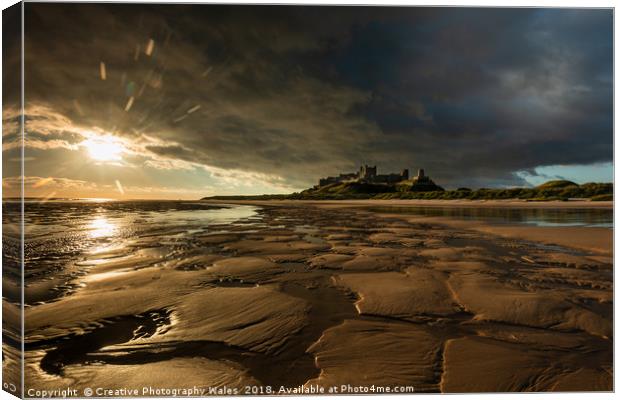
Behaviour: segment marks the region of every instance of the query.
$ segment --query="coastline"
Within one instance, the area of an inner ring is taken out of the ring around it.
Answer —
[[[572,208],[613,209],[613,201],[592,201],[582,200],[560,201],[530,201],[510,199],[508,200],[375,200],[371,199],[357,200],[244,200],[227,200],[203,199],[202,202],[206,202],[224,204],[236,204],[265,205],[273,206],[282,205],[293,205],[298,204],[317,205],[333,207],[344,207],[348,208],[355,207],[380,206],[438,207],[483,207],[506,208]]]

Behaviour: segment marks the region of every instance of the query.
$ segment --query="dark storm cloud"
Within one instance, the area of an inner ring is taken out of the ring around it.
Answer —
[[[143,149],[158,156],[204,165],[282,176],[288,184],[303,188],[321,176],[355,169],[359,163],[377,163],[381,171],[425,167],[441,184],[493,186],[521,183],[515,172],[552,164],[587,164],[612,160],[612,11],[606,10],[397,8],[236,6],[56,5],[26,4],[26,76],[27,104],[46,106],[81,126],[98,128],[130,139],[143,140],[143,134],[157,141]],[[100,62],[105,64],[106,80],[101,79]],[[151,55],[146,54],[151,38],[154,45]]]

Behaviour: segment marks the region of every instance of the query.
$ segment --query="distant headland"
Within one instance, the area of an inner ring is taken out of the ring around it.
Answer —
[[[423,168],[418,169],[417,175],[410,179],[408,169],[402,169],[399,173],[378,174],[377,166],[364,165],[360,166],[359,171],[320,178],[317,185],[303,191],[290,194],[280,194],[216,196],[206,197],[202,199],[241,200],[335,200],[368,199],[386,200],[393,199],[448,200],[501,200],[514,199],[530,201],[545,201],[558,200],[562,201],[577,200],[608,201],[613,200],[613,183],[591,183],[579,184],[566,180],[554,180],[535,187],[493,188],[471,189],[463,186],[455,190],[446,190],[434,182],[425,172]]]

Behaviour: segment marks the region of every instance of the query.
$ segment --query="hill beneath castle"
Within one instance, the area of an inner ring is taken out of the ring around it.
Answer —
[[[393,184],[378,184],[359,182],[345,182],[313,187],[300,192],[283,195],[229,196],[217,196],[207,197],[203,199],[236,200],[275,200],[279,199],[306,200],[389,199],[409,199],[442,200],[469,199],[473,200],[516,199],[535,201],[541,201],[579,199],[590,199],[594,201],[604,201],[613,200],[613,183],[588,183],[580,185],[570,181],[550,181],[536,187],[524,188],[491,189],[483,188],[473,190],[468,188],[460,188],[456,190],[445,190],[431,181],[419,182],[409,180]]]
[[[396,195],[400,193],[415,192],[415,193],[430,192],[444,192],[443,188],[437,185],[432,180],[428,179],[423,181],[409,180],[391,184],[378,184],[362,182],[349,182],[335,183],[322,186],[317,186],[303,191],[298,194],[300,198],[309,199],[318,199],[327,198],[336,199],[341,198],[345,199],[358,198],[369,198],[369,196],[374,196],[384,194],[392,194]]]

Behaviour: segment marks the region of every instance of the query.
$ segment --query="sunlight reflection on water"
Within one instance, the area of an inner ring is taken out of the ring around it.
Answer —
[[[51,201],[44,203],[26,203],[25,208],[25,221],[27,228],[25,258],[30,281],[42,279],[49,275],[70,274],[77,268],[87,268],[107,262],[128,262],[124,258],[140,253],[136,263],[142,259],[164,256],[178,257],[187,252],[196,251],[196,236],[222,230],[222,225],[257,224],[260,220],[256,207],[206,204],[198,202],[168,201],[108,201],[104,202],[82,201]],[[5,214],[3,224],[12,223]]]
[[[97,239],[102,238],[113,236],[117,230],[117,226],[104,217],[95,217],[88,225],[89,233],[89,237],[93,239]]]

